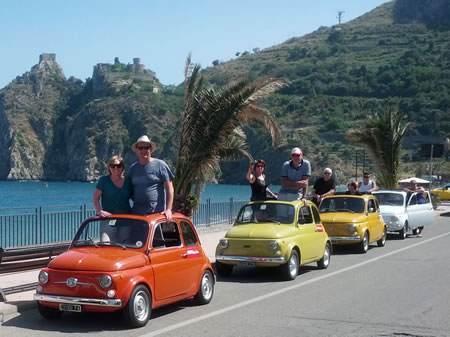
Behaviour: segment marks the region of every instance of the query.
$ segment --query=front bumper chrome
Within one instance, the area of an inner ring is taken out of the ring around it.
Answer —
[[[358,236],[353,237],[341,236],[331,236],[333,237],[329,237],[332,242],[339,241],[357,242],[361,242],[363,240]]]
[[[119,299],[108,299],[88,298],[70,297],[53,295],[39,294],[34,294],[34,300],[41,301],[56,303],[71,304],[88,305],[106,307],[121,307],[123,302]]]
[[[260,262],[267,263],[275,263],[282,264],[286,263],[286,261],[284,257],[265,257],[243,256],[231,256],[217,255],[216,257],[216,261],[235,262],[252,262],[256,263]]]

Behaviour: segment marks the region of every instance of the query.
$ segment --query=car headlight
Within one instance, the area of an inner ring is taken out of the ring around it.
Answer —
[[[224,249],[226,249],[228,247],[229,243],[227,239],[220,239],[219,244],[219,248]]]
[[[277,241],[275,240],[273,240],[269,242],[269,245],[272,251],[276,252],[277,251],[281,248],[280,247]]]
[[[44,284],[48,283],[48,273],[44,271],[40,271],[40,272],[38,276],[38,280],[40,284]]]
[[[354,232],[357,230],[357,225],[355,224],[348,224],[347,227],[348,231],[353,233]]]
[[[395,226],[398,226],[400,221],[399,222],[399,218],[396,216],[391,216],[389,217],[388,217],[387,221],[385,221],[387,224]]]
[[[103,288],[109,288],[112,284],[112,280],[111,276],[107,275],[102,275],[99,279],[100,286]]]

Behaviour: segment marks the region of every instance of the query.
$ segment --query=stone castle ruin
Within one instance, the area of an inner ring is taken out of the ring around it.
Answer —
[[[156,73],[149,69],[146,69],[144,64],[142,64],[140,58],[133,58],[133,63],[124,64],[120,62],[119,58],[115,56],[113,64],[107,63],[99,63],[94,66],[92,81],[94,93],[99,95],[103,94],[110,89],[117,91],[129,87],[133,85],[151,87],[151,90],[155,93],[160,93],[161,85],[156,77]]]

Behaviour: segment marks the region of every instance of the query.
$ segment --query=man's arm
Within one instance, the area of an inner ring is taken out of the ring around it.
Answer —
[[[282,177],[282,181],[281,184],[283,188],[292,189],[296,189],[308,187],[308,178],[304,179],[304,177],[299,181],[292,181],[290,180],[286,177]]]
[[[169,180],[164,182],[164,184],[166,195],[166,207],[164,211],[163,212],[169,222],[172,218],[172,208],[173,204],[174,192],[173,184],[171,180]]]

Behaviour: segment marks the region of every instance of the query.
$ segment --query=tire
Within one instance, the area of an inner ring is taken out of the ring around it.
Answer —
[[[297,277],[299,270],[300,267],[299,256],[296,250],[294,248],[291,253],[290,257],[287,263],[281,266],[281,270],[283,278],[283,279],[288,280],[293,280]]]
[[[387,230],[385,226],[384,228],[382,237],[377,241],[377,242],[378,247],[384,247],[386,242],[387,234]]]
[[[419,235],[420,233],[419,226],[418,228],[414,228],[412,231],[412,234],[415,235]]]
[[[421,226],[419,227],[418,228],[418,234],[420,235],[422,232],[424,228],[425,227]]]
[[[403,227],[402,230],[399,231],[399,237],[397,237],[401,240],[403,240],[407,237],[408,227],[408,223],[406,222]]]
[[[227,277],[231,275],[233,270],[233,265],[224,264],[217,261],[215,263],[215,268],[218,275],[222,277]]]
[[[57,309],[52,308],[44,306],[38,302],[38,310],[41,316],[46,319],[48,320],[52,320],[57,319],[61,316],[63,312]]]
[[[358,251],[362,254],[368,253],[367,252],[369,248],[369,236],[367,232],[367,230],[364,234],[363,239],[359,244],[358,247]]]
[[[151,297],[149,291],[145,285],[139,285],[134,288],[131,296],[127,305],[124,309],[123,313],[126,321],[128,325],[132,328],[144,327],[150,318],[152,305],[151,304]]]
[[[200,282],[199,289],[195,297],[196,302],[201,305],[208,304],[211,300],[213,296],[214,292],[214,286],[215,282],[213,273],[209,270],[206,270],[203,274]]]
[[[324,269],[328,268],[330,262],[331,256],[331,246],[330,242],[327,242],[325,247],[323,256],[322,257],[317,263],[318,268],[320,269]]]

